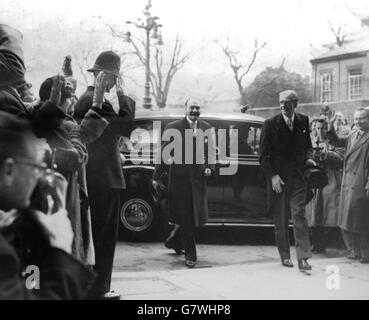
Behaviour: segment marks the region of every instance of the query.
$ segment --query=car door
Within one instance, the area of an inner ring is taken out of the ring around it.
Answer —
[[[227,134],[226,138],[227,154],[228,161],[238,164],[237,171],[231,175],[219,175],[219,182],[223,187],[223,195],[224,207],[223,217],[227,222],[257,224],[270,222],[270,218],[267,214],[266,181],[260,170],[259,161],[259,154],[260,136],[262,123],[241,121],[231,121],[224,124]]]
[[[224,190],[221,179],[219,175],[219,162],[215,166],[215,171],[212,176],[207,178],[207,195],[208,203],[209,219],[212,220],[216,219],[222,216],[225,209],[224,207],[223,190]],[[205,118],[204,120],[209,123],[214,131],[215,144],[218,145],[217,136],[217,131],[222,121],[214,119],[209,119]]]

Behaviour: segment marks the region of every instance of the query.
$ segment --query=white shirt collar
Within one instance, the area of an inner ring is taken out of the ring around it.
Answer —
[[[287,122],[289,119],[288,117],[283,114],[282,115],[283,117],[286,124],[287,124]],[[294,123],[295,114],[294,112],[291,119],[289,120],[293,121],[291,122]]]
[[[195,124],[197,128],[197,120],[195,121],[191,121],[187,115],[186,117],[187,121],[191,128],[191,125]]]

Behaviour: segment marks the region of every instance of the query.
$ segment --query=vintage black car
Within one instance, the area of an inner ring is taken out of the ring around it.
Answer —
[[[221,143],[220,139],[225,139],[226,151],[226,158],[218,157],[216,167],[216,172],[208,181],[209,225],[269,225],[273,222],[266,209],[266,181],[259,168],[259,147],[261,128],[265,119],[259,117],[238,112],[220,113],[210,113],[202,111],[201,118],[209,123],[214,128],[218,147]],[[171,111],[145,111],[137,115],[128,145],[122,153],[124,160],[123,169],[128,189],[122,193],[122,204],[120,214],[121,234],[125,239],[138,241],[151,240],[165,236],[163,229],[167,224],[167,214],[165,208],[165,200],[153,196],[151,181],[158,147],[158,143],[166,125],[170,122],[183,117],[183,109]],[[236,173],[232,175],[220,175],[219,170],[231,164],[237,164],[238,168]],[[232,154],[231,143],[237,143],[238,150],[237,154]],[[219,129],[225,129],[226,135],[218,135]],[[238,132],[238,139],[233,139],[236,128]]]

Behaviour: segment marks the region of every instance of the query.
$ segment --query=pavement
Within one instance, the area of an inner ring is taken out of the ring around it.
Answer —
[[[112,281],[112,288],[121,294],[123,300],[211,300],[298,299],[326,299],[330,300],[351,299],[369,299],[369,265],[346,259],[346,252],[340,249],[328,249],[325,255],[315,255],[309,261],[314,269],[309,273],[303,273],[298,270],[293,248],[291,248],[292,258],[295,264],[295,268],[282,267],[275,246],[255,245],[225,245],[203,244],[197,245],[198,257],[198,263],[194,269],[188,269],[184,264],[184,256],[175,255],[172,251],[165,248],[162,243],[136,243],[120,242],[117,248]]]

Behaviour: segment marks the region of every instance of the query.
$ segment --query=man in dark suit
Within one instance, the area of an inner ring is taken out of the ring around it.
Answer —
[[[82,120],[85,115],[91,108],[110,122],[100,137],[87,145],[89,159],[86,167],[88,195],[91,211],[93,240],[95,247],[95,270],[98,274],[98,278],[92,292],[92,298],[119,299],[119,295],[110,291],[111,278],[115,248],[117,240],[120,204],[120,194],[125,187],[125,183],[122,170],[118,143],[121,136],[129,137],[135,112],[135,102],[123,93],[122,82],[119,72],[120,68],[120,57],[112,51],[101,52],[93,67],[87,71],[94,73],[95,85],[88,87],[86,92],[81,96],[73,114],[77,120]],[[119,111],[115,112],[111,103],[103,97],[105,92],[109,92],[115,85],[119,104]]]
[[[290,255],[288,226],[289,220],[289,213],[291,213],[299,270],[311,270],[311,267],[307,261],[311,256],[308,225],[305,216],[305,204],[307,192],[306,180],[303,174],[303,167],[310,162],[312,147],[309,130],[309,120],[307,116],[295,112],[298,100],[296,92],[291,89],[280,93],[279,97],[281,113],[265,121],[261,135],[260,158],[261,169],[268,180],[269,202],[269,207],[272,211],[274,220],[276,241],[283,266],[293,267]]]
[[[52,215],[47,215],[42,212],[28,209],[31,195],[36,185],[45,172],[45,168],[42,163],[42,153],[38,152],[39,141],[35,136],[31,127],[27,122],[5,112],[0,112],[0,262],[0,300],[69,299],[82,299],[86,297],[94,279],[94,273],[70,255],[72,248],[73,232],[65,209],[60,209]],[[54,188],[53,199],[62,203],[65,196],[66,182],[62,175],[53,175]],[[34,290],[21,274],[30,264],[39,268],[39,278],[34,278],[36,281]],[[49,178],[53,177],[48,173]],[[37,253],[32,249],[36,249]]]
[[[166,247],[174,249],[178,254],[183,247],[185,251],[186,266],[192,268],[196,265],[197,256],[194,233],[196,228],[206,223],[208,218],[208,207],[207,198],[206,177],[210,176],[214,169],[215,161],[214,134],[209,124],[199,119],[200,113],[200,104],[197,100],[189,99],[185,105],[185,117],[180,120],[169,123],[164,130],[163,137],[173,137],[173,142],[167,141],[162,143],[159,162],[156,166],[153,178],[153,184],[156,188],[164,171],[169,166],[168,203],[170,222],[177,225],[166,242]],[[165,150],[169,145],[174,143],[175,149],[170,161],[164,158],[166,153]],[[180,141],[176,141],[175,137],[180,137]],[[204,141],[199,138],[204,136]],[[179,153],[181,157],[176,157]],[[202,156],[201,149],[204,153]]]

